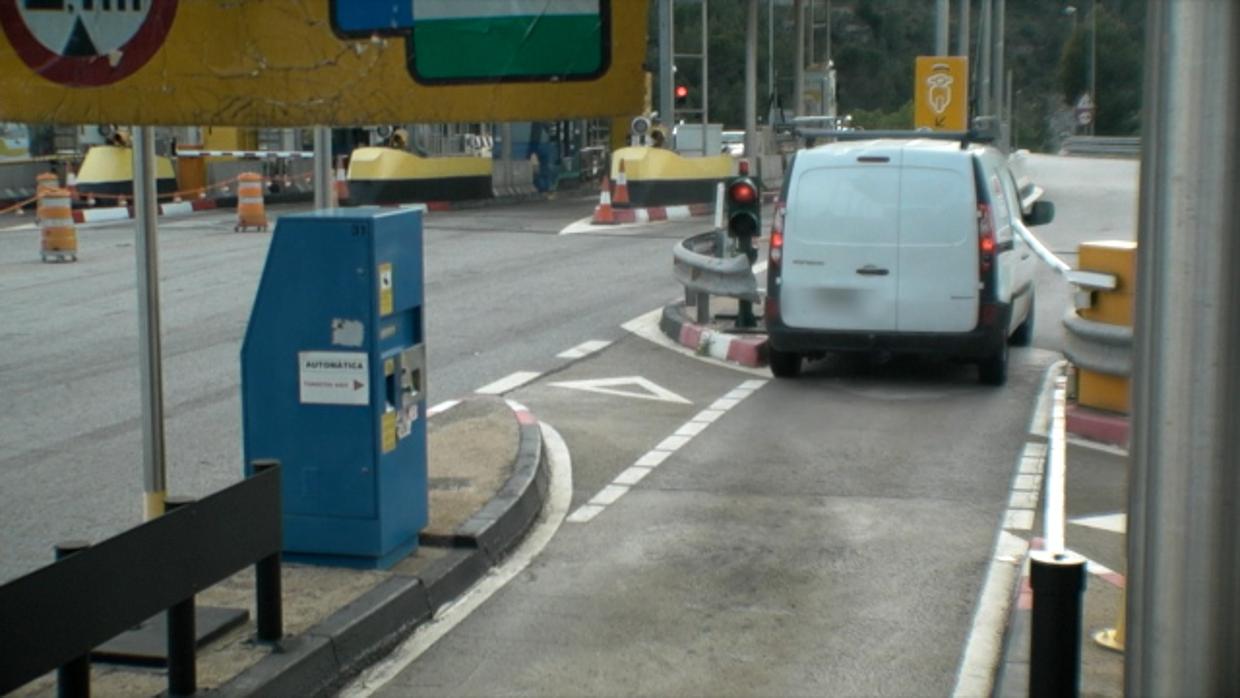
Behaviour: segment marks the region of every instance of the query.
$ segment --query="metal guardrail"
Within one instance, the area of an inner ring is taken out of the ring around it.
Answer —
[[[743,255],[728,257],[714,256],[723,233],[713,231],[692,236],[678,243],[674,249],[674,273],[676,278],[688,291],[716,296],[724,296],[752,302],[760,302],[756,279],[748,257]]]
[[[1066,138],[1060,149],[1061,154],[1127,157],[1139,157],[1141,149],[1140,137],[1073,136]]]
[[[161,612],[167,611],[169,695],[187,695],[196,692],[194,595],[248,566],[255,566],[257,638],[262,641],[278,641],[283,633],[280,559],[282,543],[281,470],[276,461],[256,461],[253,476],[200,500],[187,502],[159,517],[93,545],[75,543],[59,546],[56,562],[0,586],[0,695],[5,694],[57,668],[60,696],[89,696],[90,650]]]

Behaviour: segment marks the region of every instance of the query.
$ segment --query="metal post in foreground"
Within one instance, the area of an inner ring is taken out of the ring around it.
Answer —
[[[90,678],[91,668],[89,653],[72,660],[57,669],[57,698],[87,698],[90,694]],[[55,546],[55,559],[60,560],[91,546],[88,541],[63,541]]]
[[[331,131],[329,127],[317,126],[314,130],[314,204],[316,209],[323,209],[334,208],[331,142]]]
[[[991,116],[989,100],[991,91],[990,81],[991,77],[992,19],[992,0],[980,0],[981,6],[980,10],[979,47],[978,67],[975,73],[977,78],[976,91],[976,116]]]
[[[794,67],[794,116],[804,116],[804,111],[806,45],[805,24],[805,11],[803,0],[793,0],[795,44]]]
[[[958,20],[958,38],[956,55],[968,57],[970,54],[970,24],[971,0],[959,0],[960,4],[960,8]]]
[[[278,641],[283,635],[281,559],[281,554],[278,552],[257,562],[255,567],[257,639],[268,643]],[[256,475],[280,466],[278,460],[255,460],[253,464],[253,470]]]
[[[134,127],[133,184],[136,239],[135,243],[139,313],[138,324],[143,437],[144,489],[144,516],[148,520],[163,514],[166,491],[166,472],[163,415],[161,335],[157,235],[157,215],[156,162],[153,127]]]
[[[659,68],[659,84],[658,107],[659,115],[664,124],[674,124],[674,69],[672,24],[673,0],[658,0],[658,46]]]
[[[944,56],[948,55],[949,24],[950,22],[949,11],[949,4],[948,0],[935,0],[935,11],[936,15],[935,26],[935,38],[934,55],[939,56]]]
[[[188,696],[196,692],[196,632],[195,599],[191,596],[167,608],[166,614],[168,690],[170,696]],[[168,514],[195,501],[191,498],[177,497],[170,497],[165,501]]]
[[[756,108],[758,9],[757,0],[747,0],[747,20],[745,50],[744,113],[745,121],[744,157],[753,159],[757,157]]]
[[[1240,453],[1240,369],[1233,356],[1240,333],[1240,267],[1240,215],[1234,190],[1240,174],[1240,3],[1231,0],[1147,1],[1145,70],[1136,302],[1134,333],[1132,463],[1129,478],[1128,564],[1125,695],[1240,695],[1240,530],[1236,526],[1240,487],[1236,456]]]
[[[994,134],[996,139],[1000,139],[1007,117],[1004,112],[1005,98],[1004,100],[1005,76],[1004,66],[1005,44],[1005,0],[994,0],[994,6],[991,24],[991,33],[992,49],[991,62],[993,73],[991,79],[991,86],[993,91],[991,99],[992,112],[996,117]]]
[[[1086,581],[1086,564],[1084,558],[1071,552],[1036,551],[1030,554],[1030,582],[1033,594],[1029,680],[1029,698],[1061,698],[1079,695],[1083,597]]]

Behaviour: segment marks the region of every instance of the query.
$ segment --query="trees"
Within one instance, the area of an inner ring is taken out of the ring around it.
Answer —
[[[1097,3],[1096,27],[1097,87],[1095,133],[1102,135],[1123,135],[1135,133],[1139,129],[1141,101],[1140,95],[1143,49],[1141,33],[1133,29],[1123,18],[1107,9],[1102,3]],[[1058,81],[1059,93],[1066,103],[1074,104],[1081,95],[1089,92],[1090,29],[1092,23],[1086,18],[1082,18],[1064,49],[1059,62]]]

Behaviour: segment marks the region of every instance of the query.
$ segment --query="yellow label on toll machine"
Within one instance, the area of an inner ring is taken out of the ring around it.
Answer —
[[[379,312],[381,317],[393,313],[393,296],[392,265],[388,263],[378,265],[378,274]]]
[[[397,436],[396,429],[397,425],[396,412],[392,411],[388,411],[383,414],[381,420],[381,451],[385,454],[395,450],[397,443]]]
[[[968,127],[968,58],[959,56],[920,56],[916,58],[915,85],[915,128],[939,131],[965,131]]]

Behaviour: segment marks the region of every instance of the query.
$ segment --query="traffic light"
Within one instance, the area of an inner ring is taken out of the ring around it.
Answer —
[[[687,98],[689,94],[689,88],[685,85],[676,85],[674,89],[674,93],[676,105],[682,106],[687,102]]]
[[[760,237],[761,196],[757,182],[745,173],[732,179],[726,184],[727,220],[727,231],[730,236],[737,238],[742,247],[748,251],[753,238]]]

